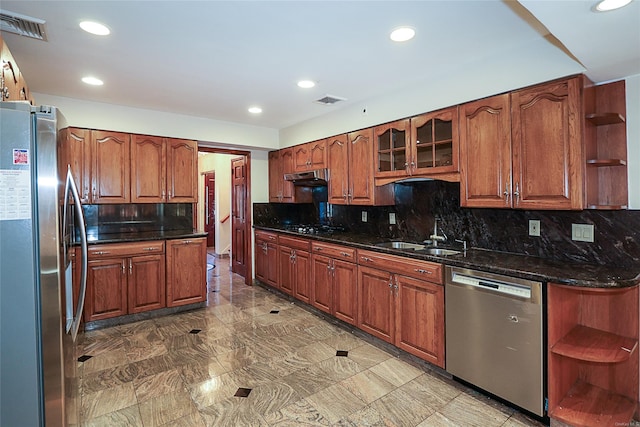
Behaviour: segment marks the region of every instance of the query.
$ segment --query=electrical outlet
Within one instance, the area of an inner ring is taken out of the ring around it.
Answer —
[[[365,223],[369,220],[368,219],[367,211],[362,211],[361,214],[361,218],[362,222],[366,222]]]
[[[389,224],[391,225],[395,225],[396,223],[396,214],[392,212],[390,212],[389,215]]]
[[[572,224],[572,240],[577,241],[590,242],[594,242],[594,224]]]
[[[540,221],[538,220],[529,220],[529,236],[540,236]]]

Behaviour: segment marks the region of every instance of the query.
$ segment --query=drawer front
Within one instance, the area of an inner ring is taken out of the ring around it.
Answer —
[[[352,262],[356,262],[356,250],[352,248],[324,243],[320,243],[314,242],[312,245],[312,254],[320,254],[338,259]]]
[[[278,241],[278,234],[275,233],[262,230],[255,230],[255,238],[256,240],[260,240],[277,243]]]
[[[310,247],[310,241],[307,239],[303,239],[282,235],[278,235],[278,242],[280,246],[285,246],[294,249],[303,250],[308,252]]]
[[[96,245],[92,245],[88,247],[88,258],[91,260],[116,257],[122,257],[140,255],[164,253],[165,248],[165,244],[163,240],[156,241],[151,241],[124,243],[119,243]]]
[[[425,261],[385,254],[364,250],[358,250],[358,264],[367,266],[420,279],[427,280],[432,283],[443,284],[443,268],[441,264]]]

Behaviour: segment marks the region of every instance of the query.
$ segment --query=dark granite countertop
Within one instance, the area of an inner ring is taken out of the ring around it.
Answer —
[[[340,232],[324,235],[308,235],[276,228],[256,226],[253,228],[281,233],[314,240],[338,244],[385,253],[441,263],[447,265],[473,269],[538,281],[556,283],[565,285],[595,288],[621,288],[633,286],[640,283],[640,269],[632,271],[611,266],[561,262],[528,255],[501,252],[477,248],[471,248],[464,252],[461,247],[454,247],[461,253],[447,256],[437,256],[418,251],[393,249],[374,246],[386,239],[346,232]]]
[[[186,238],[194,238],[207,236],[207,233],[199,230],[166,230],[164,231],[127,232],[119,233],[102,233],[89,231],[87,236],[89,244],[123,243],[130,242],[152,240],[166,240]],[[79,240],[76,240],[75,244],[79,244]]]

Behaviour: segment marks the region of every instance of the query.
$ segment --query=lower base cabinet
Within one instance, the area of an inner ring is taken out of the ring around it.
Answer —
[[[206,301],[207,295],[206,266],[206,238],[195,238],[191,239],[167,240],[166,258],[167,272],[166,294],[167,308]]]
[[[146,255],[133,257],[129,259],[130,268],[129,275],[131,279],[128,284],[128,313],[130,314],[163,308],[166,304],[165,263],[165,255]]]

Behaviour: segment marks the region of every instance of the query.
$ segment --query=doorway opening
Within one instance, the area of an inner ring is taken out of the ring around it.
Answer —
[[[199,155],[198,168],[200,173],[198,199],[194,222],[199,228],[208,232],[207,243],[209,254],[217,258],[230,258],[231,271],[244,277],[245,284],[251,285],[252,270],[251,261],[250,163],[251,159],[250,151],[223,149],[198,146]]]

